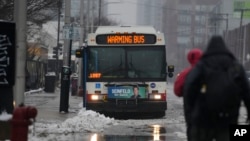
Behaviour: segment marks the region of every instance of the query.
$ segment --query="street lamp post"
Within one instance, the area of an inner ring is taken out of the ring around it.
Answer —
[[[26,26],[27,18],[27,0],[19,1],[20,0],[15,0],[15,11],[16,31],[16,46],[17,44],[16,53],[16,62],[19,62],[17,63],[16,64],[16,73],[14,91],[14,98],[16,105],[17,106],[24,102],[24,95],[23,95],[25,91],[25,73],[26,45],[26,34],[25,34],[27,30]]]
[[[100,27],[101,23],[101,7],[102,3],[101,0],[99,0],[99,10],[98,14],[99,12],[98,17],[98,24]]]
[[[217,21],[224,20],[226,21],[226,33],[225,38],[227,36],[228,30],[228,13],[218,13],[214,14],[214,12],[213,15],[215,15],[215,16],[211,18],[212,22],[214,22],[215,26],[214,29],[215,27],[215,33],[216,35],[216,30],[217,26],[216,28],[217,24],[216,26]],[[226,16],[226,18],[223,17]]]
[[[235,11],[240,11],[240,25],[239,29],[240,28],[239,36],[239,40],[238,44],[239,42],[239,47],[243,48],[242,49],[242,63],[244,66],[245,61],[244,63],[245,55],[245,47],[243,43],[244,39],[244,36],[242,28],[243,18],[244,12],[246,11],[250,11],[250,9],[244,9],[246,8],[242,9],[235,9]]]
[[[63,51],[64,49],[63,58],[63,66],[61,72],[61,84],[60,99],[59,112],[63,112],[67,113],[68,112],[69,102],[69,94],[70,76],[71,71],[70,67],[71,51],[70,45],[71,43],[70,39],[64,39],[64,46]],[[70,16],[71,0],[65,0],[65,26],[69,26],[70,24]],[[71,27],[70,29],[72,29]]]

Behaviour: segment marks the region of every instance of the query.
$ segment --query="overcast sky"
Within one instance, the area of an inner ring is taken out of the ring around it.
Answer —
[[[137,0],[107,0],[108,8],[108,15],[109,17],[122,25],[136,25],[136,16]]]

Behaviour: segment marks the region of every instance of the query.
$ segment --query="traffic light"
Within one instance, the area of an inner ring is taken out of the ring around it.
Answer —
[[[75,52],[75,56],[78,58],[82,58],[83,56],[83,49],[76,49]]]
[[[52,58],[53,58],[57,59],[58,57],[58,48],[57,47],[53,47],[53,53]]]
[[[59,55],[62,55],[63,51],[62,53],[62,48],[63,46],[60,42],[58,46],[58,51]]]

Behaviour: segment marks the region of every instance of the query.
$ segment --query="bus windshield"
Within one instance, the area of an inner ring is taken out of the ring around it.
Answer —
[[[166,63],[165,46],[122,46],[108,47],[101,46],[97,47],[88,47],[88,57],[87,61],[88,63],[87,67],[88,73],[88,79],[91,80],[99,80],[97,81],[104,80],[102,81],[118,80],[125,81],[123,80],[132,81],[146,79],[161,80],[165,80],[166,76]]]

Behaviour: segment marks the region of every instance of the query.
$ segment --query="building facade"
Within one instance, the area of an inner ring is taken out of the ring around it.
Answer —
[[[163,25],[163,20],[164,14],[163,16],[164,5],[163,5],[165,0],[137,0],[137,13],[136,24],[139,25],[149,25],[155,27],[155,29],[161,32],[162,32],[163,28],[162,23]]]
[[[210,20],[211,15],[213,15],[212,9],[217,4],[217,0],[206,1],[204,0],[178,0],[174,1],[170,0],[166,0],[164,6],[165,8],[164,13],[165,17],[163,22],[163,26],[165,26],[164,33],[166,34],[167,48],[169,53],[168,58],[172,64],[176,64],[177,72],[181,70],[188,65],[186,57],[187,52],[192,48],[199,48],[204,49],[209,38],[212,33],[213,26],[211,25]]]

